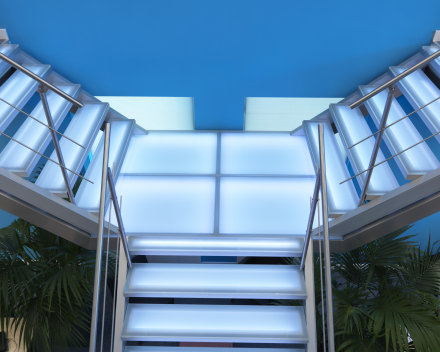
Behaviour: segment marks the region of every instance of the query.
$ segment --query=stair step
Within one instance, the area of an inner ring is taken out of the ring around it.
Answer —
[[[423,46],[420,52],[424,58],[426,58],[437,52],[440,48],[437,46]],[[440,78],[440,58],[437,58],[429,63],[429,67],[434,71],[436,75]]]
[[[5,168],[21,177],[29,177],[41,157],[32,151],[11,140],[0,155],[0,167]],[[31,118],[27,117],[25,121],[13,137],[24,144],[33,149],[43,153],[51,141],[51,134],[49,129]],[[70,109],[72,104],[52,91],[47,91],[47,99],[51,113],[55,129],[58,129]],[[47,125],[47,120],[41,100],[30,114],[30,115]],[[57,87],[72,97],[76,98],[80,91],[80,85],[57,85]]]
[[[172,236],[168,235],[156,236],[152,235],[136,236],[131,235],[128,239],[129,250],[132,255],[168,255],[191,256],[246,256],[269,257],[296,257],[301,256],[304,243],[304,236],[287,236],[283,237],[269,236],[245,236],[239,237],[217,236],[190,236],[178,235]]]
[[[308,340],[303,306],[260,306],[238,305],[182,305],[178,304],[170,305],[129,304],[126,312],[122,334],[122,341],[164,341],[221,342],[266,343],[307,343]]]
[[[19,45],[15,44],[4,44],[0,46],[0,52],[11,59],[14,59],[16,55],[20,52]],[[8,71],[11,66],[4,61],[0,59],[0,77],[1,77]]]
[[[375,138],[370,138],[350,149],[347,148],[373,134],[359,108],[351,109],[348,105],[340,104],[331,104],[329,110],[337,127],[353,169],[356,174],[368,168],[375,142]],[[383,195],[399,187],[399,185],[388,163],[384,163],[376,167],[373,172],[370,181],[367,191],[366,198],[370,200]],[[383,161],[385,158],[380,148],[376,159],[376,163]],[[367,173],[366,172],[358,176],[358,180],[363,187]]]
[[[126,352],[305,352],[305,349],[292,349],[270,348],[234,348],[232,351],[231,348],[217,347],[174,347],[152,346],[126,346],[124,350]]]
[[[0,97],[9,103],[21,109],[36,91],[38,87],[38,83],[31,78],[17,70],[8,79],[0,88]],[[0,131],[4,132],[19,111],[4,102],[0,101]],[[51,71],[51,67],[48,65],[22,65],[27,69],[44,79],[48,76]]]
[[[125,297],[160,297],[183,298],[226,298],[279,299],[307,299],[307,294],[304,279],[304,273],[300,271],[299,266],[285,265],[261,265],[227,264],[160,264],[154,263],[142,264],[133,264],[133,268],[129,270],[124,293]]]
[[[357,207],[359,199],[352,181],[339,184],[350,177],[349,173],[336,140],[331,126],[328,121],[303,121],[303,127],[307,137],[310,152],[315,163],[320,166],[319,155],[318,124],[324,124],[324,142],[326,165],[326,173],[328,192],[328,207],[329,217],[334,218],[338,217]]]
[[[62,152],[66,167],[78,173],[79,173],[89,153],[93,143],[109,109],[108,103],[84,103],[82,108],[77,111],[64,134],[86,148],[84,149],[75,144],[63,137],[60,140],[60,147]],[[37,185],[48,190],[53,193],[64,198],[67,198],[67,192],[62,174],[59,166],[53,163],[49,162],[43,169],[36,182]],[[68,171],[69,182],[72,187],[75,183],[77,176]],[[50,157],[52,159],[58,161],[58,158],[54,150]]]
[[[440,91],[426,75],[423,71],[419,69],[408,76],[399,81],[397,85],[405,97],[415,110],[420,108],[440,96]],[[432,134],[437,133],[440,129],[440,100],[438,100],[433,103],[418,111],[417,113],[426,125]],[[397,66],[388,68],[392,78],[407,70],[406,67]],[[436,135],[436,139],[440,142],[440,135]]]
[[[415,147],[399,155],[394,159],[406,180],[413,180],[431,171],[440,167],[440,164],[434,154],[426,143],[421,143]],[[383,139],[393,155],[398,153],[424,139],[408,117],[385,130]],[[389,89],[386,89],[364,103],[373,121],[378,129],[381,121]],[[406,115],[406,114],[394,97],[393,99],[386,124],[389,125]],[[374,90],[376,86],[359,86],[359,92],[364,96]]]
[[[75,197],[78,206],[96,215],[99,213],[100,192],[103,162],[104,144],[105,133],[103,134],[97,148],[84,177],[95,183],[86,182],[82,182]],[[125,120],[121,121],[114,121],[110,123],[110,147],[108,161],[108,166],[112,168],[115,163],[114,179],[118,177],[119,171],[135,124],[135,120]],[[107,196],[107,201],[110,199]]]

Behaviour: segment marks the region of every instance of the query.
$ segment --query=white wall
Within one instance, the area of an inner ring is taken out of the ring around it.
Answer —
[[[193,97],[134,97],[112,96],[96,96],[99,100],[110,103],[111,107],[128,118],[136,120],[136,123],[147,130],[194,130],[194,120]]]
[[[314,117],[328,108],[329,104],[339,102],[343,98],[256,98],[251,97],[246,98],[245,115],[245,130],[254,131],[290,131],[301,125],[303,120],[308,120]]]

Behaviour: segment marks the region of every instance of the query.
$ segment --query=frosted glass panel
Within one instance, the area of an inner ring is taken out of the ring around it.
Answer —
[[[151,132],[147,135],[134,135],[130,142],[121,172],[124,173],[184,173],[216,174],[216,163],[217,133],[185,133]]]
[[[287,133],[222,133],[221,138],[221,174],[253,174],[304,175],[315,175],[305,136],[291,136]]]
[[[256,177],[223,177],[220,183],[220,215],[219,219],[220,233],[231,234],[305,234],[310,208],[310,198],[313,194],[315,178],[278,178]]]
[[[122,209],[122,216],[126,233],[213,233],[214,227],[215,189],[215,177],[154,176],[119,176],[116,187],[117,196],[123,196]],[[116,224],[114,212],[111,223]]]
[[[126,312],[121,339],[127,341],[180,341],[227,342],[284,343],[308,343],[303,307],[287,306],[221,305],[152,304],[129,304]]]
[[[124,292],[125,297],[168,297],[209,298],[244,298],[267,299],[307,299],[307,294],[304,281],[304,274],[300,271],[299,266],[289,265],[254,265],[232,264],[202,264],[134,263],[133,268],[129,271]]]
[[[143,235],[141,236],[130,236],[128,241],[130,252],[134,255],[158,255],[213,256],[249,256],[272,257],[284,257],[301,256],[304,244],[304,236],[256,236],[244,235],[239,237],[235,236],[213,236],[157,235]]]

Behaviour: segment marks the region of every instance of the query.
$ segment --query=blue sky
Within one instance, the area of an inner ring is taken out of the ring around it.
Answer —
[[[1,0],[0,28],[7,28],[12,42],[20,44],[25,51],[44,63],[50,63],[56,71],[75,83],[81,83],[86,90],[94,95],[139,96],[193,96],[195,106],[195,124],[197,129],[243,129],[244,97],[344,97],[354,91],[358,85],[367,83],[387,70],[388,66],[398,64],[418,51],[422,45],[429,44],[434,31],[440,28],[440,2],[428,0],[419,2],[398,0],[378,1],[317,0],[313,1],[278,0],[170,0],[92,1],[78,0],[74,2],[48,1]]]

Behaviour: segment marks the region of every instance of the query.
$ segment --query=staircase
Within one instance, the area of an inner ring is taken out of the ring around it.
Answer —
[[[46,93],[56,129],[85,148],[80,147],[62,136],[59,141],[66,167],[92,181],[81,180],[73,172],[68,172],[69,185],[75,188],[75,205],[65,200],[68,193],[59,166],[2,135],[0,140],[0,208],[90,249],[96,248],[104,147],[103,123],[110,123],[109,165],[113,168],[117,194],[123,196],[122,215],[131,256],[147,256],[149,263],[136,263],[128,270],[124,254],[120,257],[115,336],[115,351],[137,352],[153,350],[148,346],[125,346],[130,341],[259,343],[272,344],[301,344],[300,349],[276,349],[285,352],[316,351],[315,308],[312,250],[309,246],[305,271],[290,265],[239,264],[244,257],[301,257],[316,176],[315,165],[319,164],[318,125],[323,124],[325,149],[330,242],[331,251],[347,251],[440,210],[440,172],[439,135],[376,167],[366,191],[367,203],[358,206],[360,190],[365,183],[365,172],[345,183],[341,182],[366,169],[374,147],[374,138],[349,148],[378,130],[388,91],[384,91],[353,110],[347,106],[440,49],[434,43],[367,85],[291,132],[259,133],[220,131],[147,131],[86,92],[78,84],[74,84],[20,50],[19,46],[5,42],[0,47],[0,52],[84,104],[80,110],[50,90]],[[433,134],[440,131],[440,100],[423,107],[440,96],[440,59],[435,59],[425,69],[417,71],[398,82],[387,124],[394,123],[408,113],[402,107],[421,110],[389,128],[385,131],[377,163],[425,139],[427,130]],[[0,100],[0,131],[54,160],[58,160],[47,128]],[[0,97],[43,123],[46,117],[41,103],[34,99],[39,83],[0,61]],[[230,300],[294,300],[305,301],[304,307],[260,304],[211,304]],[[105,226],[111,233],[110,248],[115,249],[117,244],[117,221],[113,211],[107,212]],[[164,352],[212,352],[210,347],[153,347]],[[133,303],[135,298],[174,298],[186,303],[173,304]],[[268,348],[237,348],[242,352],[270,352]],[[216,262],[203,262],[210,256],[217,257]],[[107,209],[111,200],[107,193],[105,201]],[[225,263],[227,257],[233,257],[233,263]],[[319,231],[315,218],[314,235]]]

